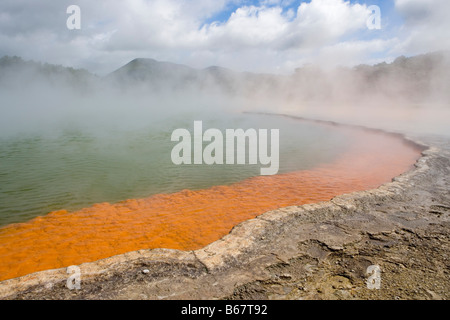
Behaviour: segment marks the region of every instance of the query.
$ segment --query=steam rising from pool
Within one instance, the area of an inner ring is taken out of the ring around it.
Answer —
[[[12,137],[0,139],[0,225],[23,221],[58,210],[75,210],[102,202],[117,202],[132,198],[146,197],[160,193],[171,193],[187,189],[195,190],[235,183],[260,174],[260,165],[175,165],[171,159],[171,151],[176,143],[171,141],[171,134],[174,129],[181,127],[192,128],[193,124],[189,118],[203,117],[207,119],[203,124],[216,128],[280,128],[280,173],[310,169],[320,164],[330,162],[352,144],[348,135],[328,127],[288,119],[258,115],[225,114],[216,115],[202,113],[196,115],[184,114],[144,126],[133,128],[118,128],[110,127],[104,131],[93,128],[72,127],[55,130],[50,134],[46,133],[23,134]]]
[[[425,57],[425,63],[419,61],[420,68],[401,59],[390,68],[382,65],[367,69],[325,71],[309,67],[299,69],[291,76],[239,74],[220,68],[199,70],[137,59],[106,78],[63,68],[30,66],[14,59],[0,60],[0,227],[0,272],[0,280],[36,271],[82,263],[133,250],[162,247],[189,250],[203,246],[225,235],[234,225],[272,209],[326,200],[343,193],[373,188],[410,169],[421,151],[406,144],[402,139],[378,133],[298,121],[292,119],[243,114],[243,110],[290,114],[403,131],[449,134],[448,59],[442,68],[436,66],[427,74],[429,58]],[[278,176],[259,177],[260,166],[177,166],[172,163],[170,153],[174,145],[169,137],[176,128],[191,128],[195,120],[200,120],[208,127],[223,129],[242,128],[280,129],[280,168]],[[420,82],[409,81],[418,69],[425,75]]]

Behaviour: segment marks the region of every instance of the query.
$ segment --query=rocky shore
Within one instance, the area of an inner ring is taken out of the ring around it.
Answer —
[[[430,136],[413,137],[409,140],[427,147],[413,169],[377,189],[339,196],[328,202],[281,209],[267,213],[238,225],[226,236],[202,249],[188,252],[161,249],[137,251],[78,266],[80,270],[80,290],[71,290],[67,288],[68,269],[50,270],[0,282],[0,299],[450,299],[450,239],[450,139]],[[367,287],[367,268],[373,265],[380,266],[381,288],[372,290]]]

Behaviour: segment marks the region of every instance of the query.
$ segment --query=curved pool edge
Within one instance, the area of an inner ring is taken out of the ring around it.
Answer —
[[[424,185],[419,188],[431,188],[431,176],[435,175],[437,169],[450,171],[449,156],[442,156],[443,150],[429,143],[402,135],[405,141],[425,149],[412,170],[408,171],[376,189],[340,195],[330,201],[278,209],[264,214],[235,226],[229,234],[199,250],[191,251],[181,251],[169,249],[155,249],[135,251],[80,265],[81,277],[81,291],[71,291],[65,286],[68,278],[67,268],[43,271],[0,282],[0,299],[70,299],[74,298],[113,299],[121,299],[125,297],[133,299],[202,299],[226,297],[232,295],[237,288],[251,282],[266,279],[269,275],[268,267],[281,263],[286,264],[291,260],[305,255],[298,247],[299,243],[313,242],[320,245],[325,252],[338,252],[343,250],[347,245],[361,241],[362,235],[369,233],[392,232],[398,229],[404,229],[407,222],[398,221],[375,209],[381,203],[386,204],[401,205],[411,201],[415,190],[420,182]],[[447,161],[447,166],[436,168],[435,163],[442,160]],[[434,218],[418,224],[419,228],[427,224],[436,223]],[[346,220],[356,225],[354,229],[344,225]],[[448,213],[442,217],[449,220]],[[370,130],[385,131],[377,129],[364,128]]]

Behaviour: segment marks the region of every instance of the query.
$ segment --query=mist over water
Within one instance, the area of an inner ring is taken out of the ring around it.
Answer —
[[[360,125],[404,133],[450,135],[450,128],[448,120],[450,116],[450,52],[438,52],[406,58],[402,56],[390,63],[382,63],[372,66],[362,65],[351,68],[344,68],[324,69],[319,66],[311,65],[296,69],[295,73],[287,79],[279,83],[279,87],[270,92],[273,96],[266,98],[259,108],[271,113],[275,109],[280,112],[311,118],[335,121],[342,123]],[[278,101],[285,101],[279,108],[274,108]]]
[[[240,73],[218,67],[199,70],[183,66],[146,59],[137,59],[105,77],[99,77],[84,71],[23,61],[17,58],[1,59],[0,88],[0,225],[22,221],[57,210],[75,210],[100,202],[115,202],[131,198],[147,197],[159,193],[171,193],[186,189],[198,189],[240,181],[259,174],[260,165],[230,166],[174,166],[170,160],[170,152],[175,143],[170,142],[170,135],[176,128],[186,128],[192,132],[193,121],[202,120],[205,129],[280,129],[280,173],[309,169],[332,160],[353,142],[351,137],[332,129],[289,119],[241,114],[245,111],[281,113],[404,132],[450,134],[448,123],[449,115],[449,60],[447,54],[398,59],[393,63],[347,69],[324,70],[311,66],[300,68],[291,76]]]
[[[260,165],[250,165],[176,166],[171,162],[170,153],[176,143],[171,142],[171,133],[178,128],[185,128],[192,132],[195,119],[203,121],[204,130],[210,128],[225,129],[280,129],[280,173],[311,168],[319,163],[329,162],[349,144],[343,135],[339,135],[327,128],[286,119],[252,115],[243,115],[238,109],[243,107],[231,97],[227,100],[224,96],[196,95],[187,91],[171,96],[166,93],[150,94],[134,89],[129,92],[119,92],[97,83],[86,92],[71,91],[60,84],[50,87],[38,83],[28,87],[25,94],[20,94],[17,89],[6,92],[2,97],[2,107],[0,149],[0,225],[24,221],[57,210],[75,210],[101,202],[113,203],[131,198],[140,198],[159,193],[171,193],[186,189],[200,189],[218,185],[234,183],[259,174]]]
[[[202,114],[203,118],[225,112],[262,111],[273,113],[287,113],[307,117],[334,120],[346,123],[366,125],[392,130],[442,134],[450,134],[447,123],[450,107],[450,52],[439,52],[410,58],[400,57],[390,64],[383,63],[373,66],[362,65],[351,68],[324,69],[319,66],[309,65],[297,69],[290,75],[242,73],[219,67],[200,69],[149,59],[136,59],[104,77],[96,76],[86,71],[22,61],[18,58],[2,58],[0,62],[0,133],[2,137],[24,132],[52,132],[55,128],[80,127],[91,130],[102,131],[112,127],[124,129],[140,127],[182,114]]]

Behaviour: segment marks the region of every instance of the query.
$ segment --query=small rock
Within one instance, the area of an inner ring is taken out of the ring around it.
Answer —
[[[147,274],[151,272],[147,269],[145,269],[141,272],[145,274]]]
[[[442,297],[436,293],[430,290],[426,289],[427,293],[430,294],[432,299],[435,300],[442,300]]]
[[[47,283],[46,285],[45,283],[45,288],[49,290],[53,289],[53,283]]]

